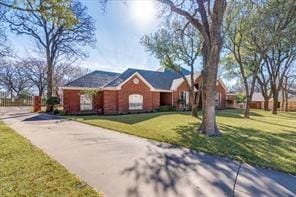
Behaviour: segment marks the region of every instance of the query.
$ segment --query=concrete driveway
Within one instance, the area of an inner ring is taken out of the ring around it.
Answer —
[[[236,162],[229,159],[196,152],[190,150],[129,135],[72,121],[66,120],[43,114],[35,114],[17,111],[6,113],[1,119],[10,126],[68,169],[97,190],[103,192],[106,197],[160,197],[233,196],[296,196],[296,177],[291,175],[254,167]]]

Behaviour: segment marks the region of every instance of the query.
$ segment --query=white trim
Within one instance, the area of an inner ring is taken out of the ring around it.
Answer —
[[[98,90],[99,91],[104,89],[101,88],[95,88],[81,87],[70,87],[64,86],[66,87],[60,87],[60,89],[65,90]]]
[[[156,89],[154,89],[152,85],[146,80],[145,79],[144,77],[137,72],[136,72],[128,78],[117,86],[115,87],[109,87],[107,86],[102,89],[105,90],[121,90],[122,86],[134,77],[136,76],[142,81],[149,87],[151,91],[156,91]]]
[[[111,87],[99,88],[95,88],[79,87],[69,87],[65,86],[67,87],[59,87],[60,89],[65,90],[99,90],[97,91],[111,90],[115,91],[116,90],[121,90],[121,88],[117,86],[118,87]],[[157,92],[168,92],[168,93],[172,92],[171,90],[155,89],[154,88],[150,91]]]
[[[129,108],[129,110],[143,110],[144,104],[144,99],[143,95],[139,94],[130,94],[128,98]],[[137,101],[135,102],[134,100],[136,99]],[[137,100],[138,99],[140,100]]]
[[[116,91],[121,89],[117,87],[116,87],[105,87],[101,90],[107,90]]]
[[[174,79],[171,86],[170,90],[175,91],[182,85],[184,81],[183,77],[175,79]],[[220,83],[222,87],[223,87],[226,92],[228,91],[227,87],[226,86],[222,80],[223,79],[218,78],[220,79],[217,79],[217,83]],[[195,73],[194,76],[194,80],[196,80],[200,75],[200,73]],[[190,75],[186,75],[185,77],[190,80]]]
[[[182,85],[185,80],[184,81],[183,77],[175,79],[174,79],[171,86],[170,90],[175,90],[175,91]],[[194,77],[194,82],[200,75],[200,73],[195,73],[193,77]],[[187,78],[189,80],[191,80],[191,74],[187,75],[184,77]]]
[[[81,94],[80,97],[80,111],[88,111],[93,110],[93,96],[91,96],[87,94]]]
[[[225,92],[229,91],[228,90],[226,86],[222,80],[223,79],[218,79],[217,82],[220,83],[223,88],[224,88]]]
[[[157,89],[155,89],[154,92],[162,92],[171,93],[173,91],[169,90]]]

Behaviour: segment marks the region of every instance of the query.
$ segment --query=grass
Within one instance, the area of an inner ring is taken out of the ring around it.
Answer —
[[[0,122],[0,196],[102,196],[85,183],[80,181],[77,177],[70,173],[62,166],[45,154],[39,149],[34,146],[26,139],[16,133],[2,122]]]
[[[187,147],[195,150],[220,155],[227,156],[237,160],[251,164],[274,169],[294,174],[296,174],[296,112],[288,112],[290,113],[281,112],[277,115],[272,115],[271,112],[259,111],[251,111],[251,119],[244,119],[242,110],[224,110],[217,113],[217,119],[218,125],[224,136],[211,138],[198,134],[196,131],[200,124],[201,120],[191,117],[189,112],[170,112],[108,116],[86,116],[70,117],[78,121],[92,125],[107,128],[126,133],[142,137]]]

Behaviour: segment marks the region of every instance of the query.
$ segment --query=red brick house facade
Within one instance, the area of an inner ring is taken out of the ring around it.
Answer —
[[[69,113],[78,113],[82,111],[93,111],[102,114],[121,114],[137,112],[149,112],[158,110],[160,106],[173,106],[177,109],[184,109],[184,104],[180,104],[181,96],[186,102],[186,107],[190,108],[190,102],[188,95],[188,87],[183,79],[180,75],[167,70],[161,71],[150,71],[133,69],[129,69],[122,74],[99,71],[96,71],[71,82],[64,87],[62,87],[62,98],[64,110]],[[222,81],[218,79],[217,84],[217,108],[224,108],[225,106],[226,88]],[[200,78],[197,74],[195,83],[197,88]],[[85,90],[93,90],[91,95],[86,95]],[[189,76],[188,70],[185,74]]]

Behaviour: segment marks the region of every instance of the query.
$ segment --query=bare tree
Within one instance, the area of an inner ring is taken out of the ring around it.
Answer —
[[[24,1],[7,0],[0,0],[0,7],[4,8],[17,10],[22,11],[41,11],[46,9],[46,7],[41,7],[43,8],[39,7],[38,9],[32,9],[27,6],[27,2],[34,3],[34,0]]]
[[[259,26],[260,28],[260,34],[257,35],[259,42],[254,43],[257,49],[263,48],[262,46],[266,47],[266,51],[259,50],[261,56],[264,60],[265,66],[270,79],[270,89],[272,94],[273,100],[273,106],[272,113],[277,115],[278,104],[278,100],[279,94],[283,84],[285,76],[287,76],[288,69],[292,66],[296,59],[296,30],[295,26],[296,22],[296,6],[295,2],[291,1],[279,0],[270,0],[264,4],[258,4],[258,14],[262,19]]]
[[[296,94],[296,73],[296,66],[292,67],[287,71],[286,77],[285,75],[284,78],[281,91],[282,95],[282,109],[284,109],[284,111],[288,111],[289,107],[289,94],[294,95]]]
[[[95,42],[94,33],[95,28],[93,19],[87,14],[87,8],[78,1],[52,1],[38,0],[34,3],[29,0],[24,0],[28,8],[25,12],[17,9],[12,10],[9,15],[6,15],[5,20],[9,24],[11,31],[19,35],[26,35],[35,40],[39,48],[44,54],[46,58],[47,68],[47,96],[49,97],[53,96],[53,85],[54,65],[60,61],[60,59],[64,59],[67,57],[85,57],[86,54],[81,50],[81,46],[90,45]],[[50,111],[52,110],[49,105],[46,111]],[[41,8],[47,8],[41,11],[40,13]]]
[[[262,58],[256,49],[253,48],[254,43],[258,42],[256,35],[252,33],[256,30],[256,26],[253,22],[255,17],[254,18],[255,10],[252,2],[240,2],[233,1],[231,5],[227,11],[226,24],[226,33],[227,41],[225,47],[229,53],[226,58],[226,68],[231,72],[235,71],[239,67],[238,72],[243,82],[246,96],[246,103],[244,115],[245,118],[250,118],[250,107],[255,87],[258,74],[262,60]]]
[[[272,92],[270,86],[270,75],[269,75],[266,67],[266,63],[263,62],[260,66],[259,68],[259,72],[257,76],[258,85],[264,99],[264,110],[267,111],[269,110],[269,100],[270,100],[272,96]]]
[[[287,74],[288,70],[296,59],[296,48],[295,46],[291,48],[287,50],[286,50],[282,48],[276,48],[278,49],[273,48],[269,54],[265,56],[268,62],[268,72],[270,76],[270,84],[273,97],[273,107],[272,112],[273,114],[277,114],[278,104],[278,99],[280,91],[282,88],[285,78],[287,78]]]
[[[170,0],[156,0],[159,2],[167,6],[173,14],[185,18],[189,24],[193,26],[202,35],[203,41],[202,47],[203,65],[203,94],[202,98],[203,106],[203,116],[202,123],[199,129],[201,133],[210,136],[216,136],[221,134],[216,124],[215,109],[216,85],[218,69],[218,65],[220,61],[220,54],[222,47],[223,43],[222,30],[221,32],[225,8],[226,10],[226,0],[213,0],[198,1]]]
[[[38,94],[39,96],[43,96],[46,86],[46,75],[47,69],[46,62],[41,60],[38,60],[34,58],[29,58],[29,60],[27,60],[23,59],[19,64],[22,65],[23,73],[24,71],[25,75],[36,89],[38,90]]]
[[[20,61],[18,61],[18,64],[20,68],[27,78],[32,85],[32,88],[38,90],[38,94],[39,96],[43,96],[46,89],[47,68],[46,63],[45,61],[36,59],[37,58],[25,58]],[[78,77],[82,76],[88,72],[89,72],[89,70],[85,68],[78,66],[72,62],[71,61],[67,63],[60,63],[55,65],[55,70],[53,79],[54,81],[54,88],[53,88],[56,93],[57,96],[58,94],[58,87],[62,86],[67,83]]]
[[[0,58],[2,58],[10,54],[11,52],[11,48],[8,46],[7,41],[7,37],[4,24],[2,23],[4,23],[3,19],[4,15],[7,11],[7,10],[0,6]]]
[[[16,62],[1,62],[0,67],[0,82],[4,87],[10,94],[11,98],[20,96],[21,92],[27,91],[31,88],[31,84],[29,83],[29,79],[28,79],[23,71],[22,66],[20,65]]]
[[[195,80],[194,76],[197,66],[197,59],[200,54],[201,43],[199,38],[198,33],[193,27],[185,24],[184,20],[176,20],[170,23],[167,23],[165,27],[160,29],[159,31],[155,33],[150,35],[146,35],[141,39],[141,43],[145,46],[147,51],[151,52],[157,58],[158,58],[163,66],[180,74],[189,88],[190,98],[192,110],[192,116],[197,117],[197,109],[199,100],[199,94],[195,94]],[[181,65],[188,66],[190,70],[190,77],[185,76],[181,68]]]
[[[61,63],[56,65],[55,67],[54,82],[55,86],[54,87],[57,95],[58,95],[59,87],[63,86],[68,83],[75,79],[80,77],[90,72],[90,70],[86,68],[79,66],[76,65],[78,64],[71,62],[67,62],[69,63]]]

